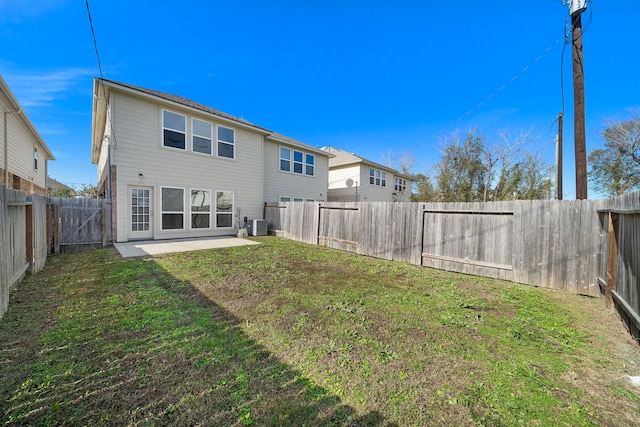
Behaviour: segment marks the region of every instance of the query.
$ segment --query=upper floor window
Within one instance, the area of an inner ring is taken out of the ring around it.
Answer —
[[[314,174],[315,156],[310,154],[306,154],[305,157],[305,174],[308,175],[313,176]]]
[[[295,173],[302,174],[303,172],[303,153],[298,151],[293,152],[294,156],[293,167],[293,172]]]
[[[394,190],[399,192],[403,192],[406,189],[407,185],[406,179],[398,178],[394,178]]]
[[[279,162],[280,162],[279,167],[280,171],[293,172],[298,174],[302,174],[310,176],[314,176],[315,170],[315,155],[309,154],[283,147],[280,147]]]
[[[370,185],[385,187],[386,187],[386,172],[384,172],[374,168],[370,168],[369,173],[369,179]]]
[[[170,147],[184,150],[186,147],[186,116],[165,110],[163,110],[163,145],[166,147]]]
[[[34,146],[34,170],[38,171],[38,151],[37,147]]]
[[[217,155],[220,157],[224,157],[232,159],[236,158],[235,157],[234,151],[235,143],[235,133],[234,129],[228,128],[221,126],[217,126]]]
[[[195,152],[207,154],[212,154],[212,124],[208,122],[193,118],[192,121],[192,150]]]
[[[287,148],[283,147],[280,147],[280,170],[290,172],[291,170],[291,150]]]

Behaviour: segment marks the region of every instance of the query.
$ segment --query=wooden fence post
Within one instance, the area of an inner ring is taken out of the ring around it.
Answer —
[[[616,291],[617,269],[618,247],[617,239],[618,241],[617,231],[618,215],[609,211],[608,216],[608,235],[609,239],[608,246],[607,272],[605,296],[607,309],[609,309],[613,306],[612,291]]]
[[[25,228],[26,226],[25,234],[26,240],[25,244],[26,252],[26,261],[29,266],[28,268],[30,272],[34,273],[34,226],[33,209],[33,205],[25,205]]]

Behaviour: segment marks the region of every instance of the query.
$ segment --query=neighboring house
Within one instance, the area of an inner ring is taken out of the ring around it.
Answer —
[[[137,239],[162,239],[235,234],[236,230],[245,226],[245,219],[263,219],[264,203],[285,200],[326,200],[327,192],[329,153],[276,133],[242,119],[194,102],[182,97],[104,79],[95,79],[92,118],[92,162],[98,166],[98,194],[112,201],[114,240],[120,242]]]
[[[46,194],[50,196],[61,197],[76,197],[76,191],[72,188],[50,177],[47,177],[46,180],[47,185]]]
[[[411,192],[411,181],[408,177],[391,168],[371,161],[348,152],[331,147],[324,147],[323,150],[333,155],[329,160],[328,201],[340,202],[345,201],[409,201]]]
[[[28,117],[2,77],[0,76],[0,165],[0,184],[4,184],[9,188],[21,190],[29,194],[36,193],[46,195],[46,179],[49,160],[55,160],[53,155]]]

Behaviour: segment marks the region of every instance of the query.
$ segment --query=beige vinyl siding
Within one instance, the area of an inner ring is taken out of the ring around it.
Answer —
[[[387,174],[385,187],[371,185],[369,179],[369,172],[370,166],[363,164],[361,167],[361,177],[363,178],[362,193],[363,197],[359,200],[364,201],[372,201],[389,202],[393,201],[393,174],[383,169],[375,168],[376,169]]]
[[[45,148],[39,143],[25,123],[21,115],[26,113],[19,113],[7,114],[7,123],[1,122],[0,132],[4,135],[4,126],[7,125],[8,161],[8,168],[9,172],[19,176],[24,179],[31,182],[42,188],[46,188],[46,168],[47,156]],[[0,111],[0,122],[4,117],[4,111],[15,111],[3,98],[2,107],[2,111]],[[4,168],[5,163],[4,152],[4,140],[0,148],[0,167]],[[38,169],[34,170],[34,145],[38,150]],[[11,188],[11,183],[7,186]]]
[[[312,199],[318,201],[327,201],[328,179],[328,157],[319,153],[265,138],[264,145],[264,202],[278,202],[281,196],[290,197],[300,197],[306,199]],[[310,176],[280,171],[279,164],[279,150],[281,146],[285,147],[308,154],[313,154],[315,158],[314,176]]]
[[[117,166],[117,218],[118,224],[117,241],[126,241],[129,227],[129,188],[135,185],[152,187],[154,192],[153,225],[155,239],[233,234],[233,230],[224,229],[220,230],[212,229],[189,230],[188,226],[190,215],[188,197],[185,197],[185,230],[161,231],[160,188],[165,187],[184,188],[187,195],[191,189],[211,190],[212,204],[215,200],[215,191],[234,191],[234,226],[238,225],[238,218],[261,218],[263,205],[262,190],[262,136],[258,133],[215,120],[204,114],[197,114],[185,109],[170,107],[125,93],[113,91],[113,104],[112,116],[116,143],[113,147],[112,164]],[[235,130],[235,160],[190,152],[191,117],[210,122],[214,127],[214,145],[215,141],[215,126],[219,124]],[[187,150],[180,150],[163,147],[161,120],[163,109],[185,115],[187,128]],[[238,217],[237,207],[241,209]]]
[[[361,194],[362,180],[360,173],[360,167],[358,163],[354,165],[352,165],[333,167],[329,172],[329,196],[328,201],[357,201],[362,200]]]

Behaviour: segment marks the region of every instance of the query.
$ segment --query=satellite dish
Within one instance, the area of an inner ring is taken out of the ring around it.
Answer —
[[[347,187],[352,187],[354,183],[353,179],[349,178],[350,179],[347,179],[346,183]]]

